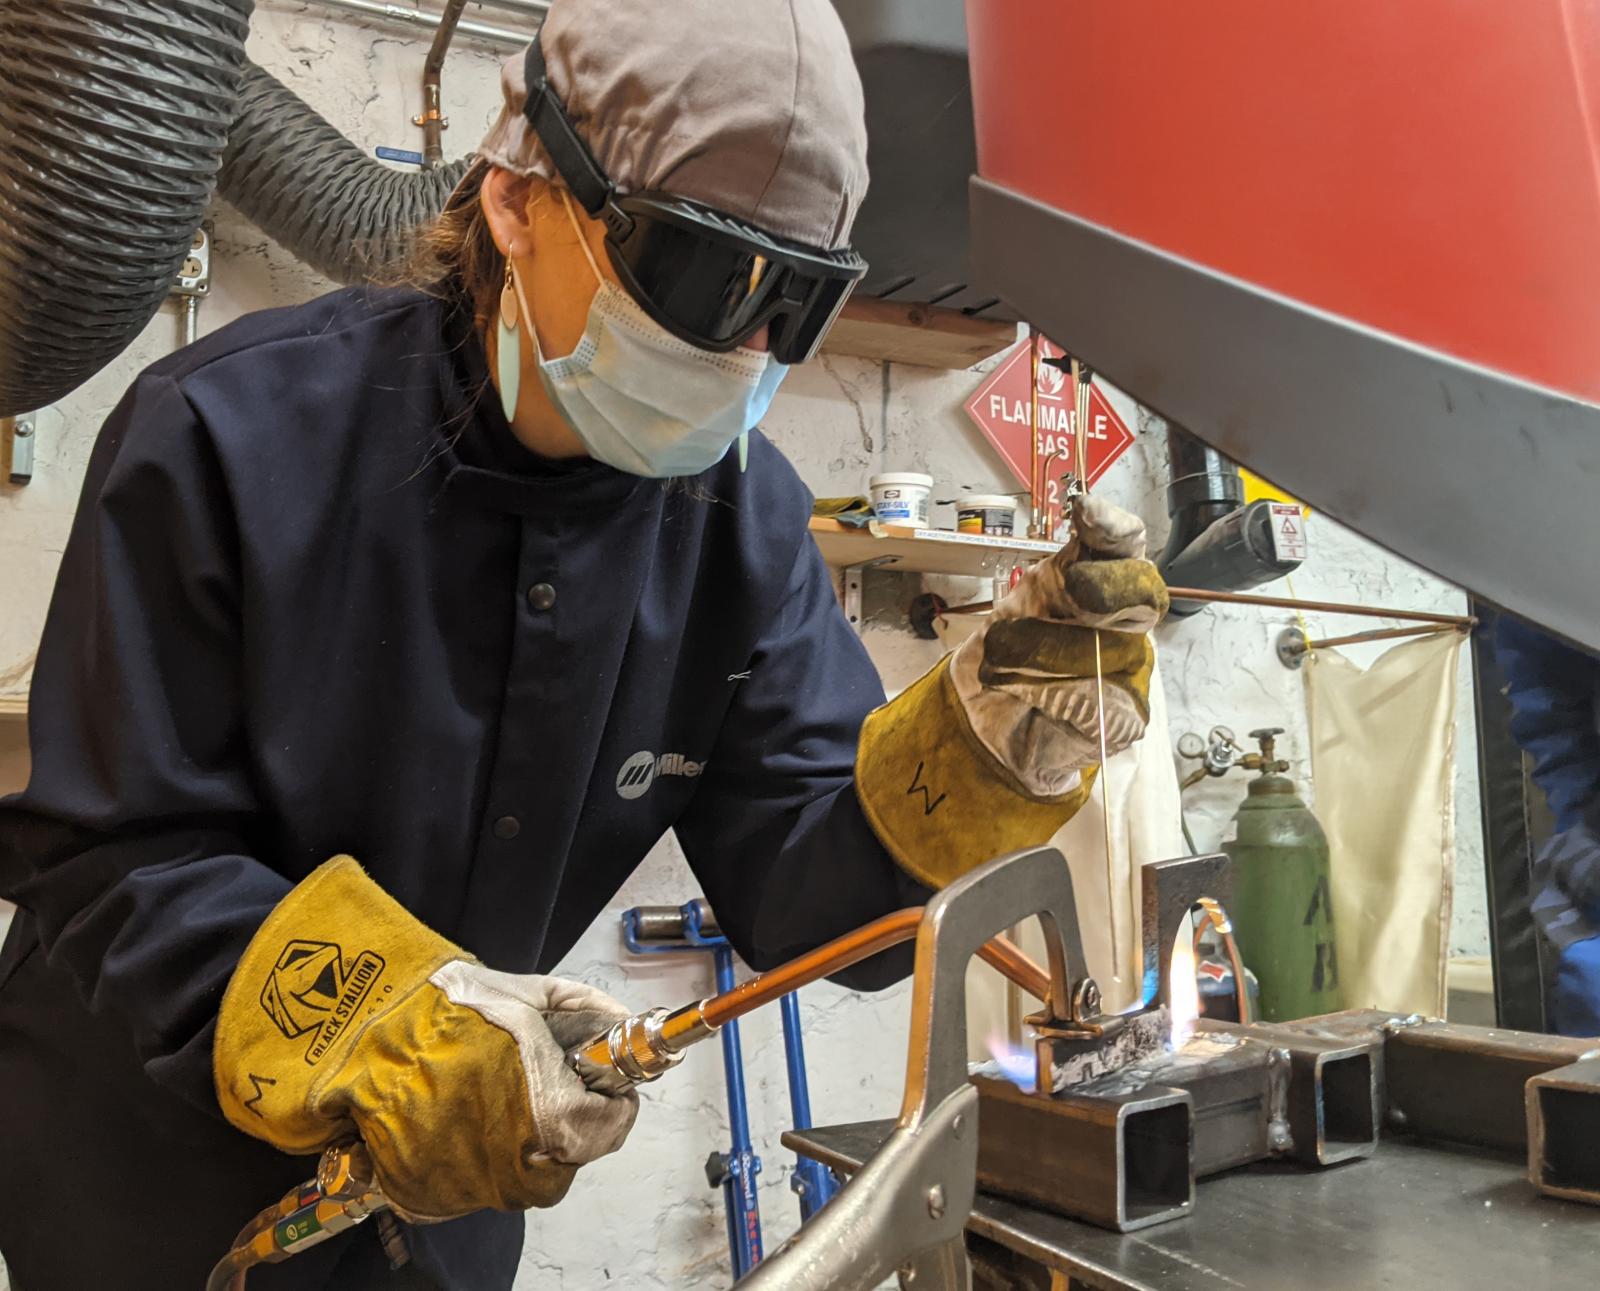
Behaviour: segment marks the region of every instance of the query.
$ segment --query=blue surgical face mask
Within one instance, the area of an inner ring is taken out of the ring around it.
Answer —
[[[567,213],[599,284],[583,336],[571,356],[547,360],[540,351],[536,330],[530,328],[541,377],[549,397],[593,457],[627,473],[656,478],[696,475],[712,467],[763,418],[788,368],[767,354],[742,347],[726,354],[706,351],[678,339],[652,320],[627,292],[600,273],[564,192]],[[532,319],[523,300],[523,317]]]

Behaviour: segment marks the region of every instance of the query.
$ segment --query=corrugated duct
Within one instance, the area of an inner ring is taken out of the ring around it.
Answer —
[[[39,408],[69,393],[122,352],[165,301],[220,177],[222,194],[284,247],[334,279],[348,283],[382,276],[408,255],[417,230],[433,219],[465,169],[465,161],[421,173],[396,171],[368,156],[277,80],[245,59],[244,45],[254,0],[0,0],[0,308],[0,417]]]
[[[465,160],[421,172],[396,171],[370,157],[268,72],[252,64],[246,67],[236,122],[224,156],[220,181],[223,197],[288,250],[327,276],[346,283],[382,278],[409,255],[418,231],[435,218],[469,165]]]
[[[0,270],[0,417],[40,407],[68,393],[120,353],[165,300],[211,196],[238,96],[252,0],[0,0]]]

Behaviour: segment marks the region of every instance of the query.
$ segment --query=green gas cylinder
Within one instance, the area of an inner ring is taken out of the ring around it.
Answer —
[[[1261,774],[1249,783],[1247,795],[1234,818],[1233,837],[1221,847],[1232,859],[1232,899],[1226,904],[1243,960],[1260,981],[1260,1013],[1265,1020],[1281,1021],[1337,1011],[1342,1007],[1333,932],[1328,841],[1321,825],[1297,795],[1293,782],[1281,773],[1289,764],[1274,759],[1274,741],[1282,728],[1268,728],[1250,732],[1261,745]]]

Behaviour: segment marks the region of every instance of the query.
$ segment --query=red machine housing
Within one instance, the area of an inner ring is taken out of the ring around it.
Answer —
[[[1600,507],[1589,503],[1600,464],[1600,4],[1571,0],[1463,4],[1456,0],[1231,0],[1203,6],[1185,0],[967,0],[979,171],[973,194],[974,256],[986,282],[1053,338],[1201,437],[1407,556],[1591,646],[1600,646],[1600,614],[1586,595],[1600,541]]]

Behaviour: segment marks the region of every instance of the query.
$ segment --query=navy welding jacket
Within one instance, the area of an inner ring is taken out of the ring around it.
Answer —
[[[0,1246],[22,1291],[195,1288],[247,1218],[310,1171],[222,1121],[210,1071],[216,1008],[242,950],[276,901],[330,855],[349,852],[416,916],[499,970],[550,971],[666,830],[673,828],[722,926],[747,962],[766,966],[927,894],[899,873],[868,827],[851,786],[858,728],[884,694],[807,531],[811,497],[786,459],[755,433],[745,474],[731,458],[692,481],[641,480],[593,462],[544,463],[516,443],[487,384],[482,352],[459,307],[414,291],[355,290],[246,318],[146,371],[101,431],[49,614],[31,693],[32,781],[0,806],[0,893],[21,907],[0,959]],[[410,1233],[417,1263],[451,1288],[509,1288],[521,1248],[521,1216],[484,1215]],[[355,1242],[378,1268],[371,1226],[250,1277],[252,1288],[387,1285],[383,1276],[352,1273]],[[860,968],[850,983],[880,986],[908,970],[904,953]]]

